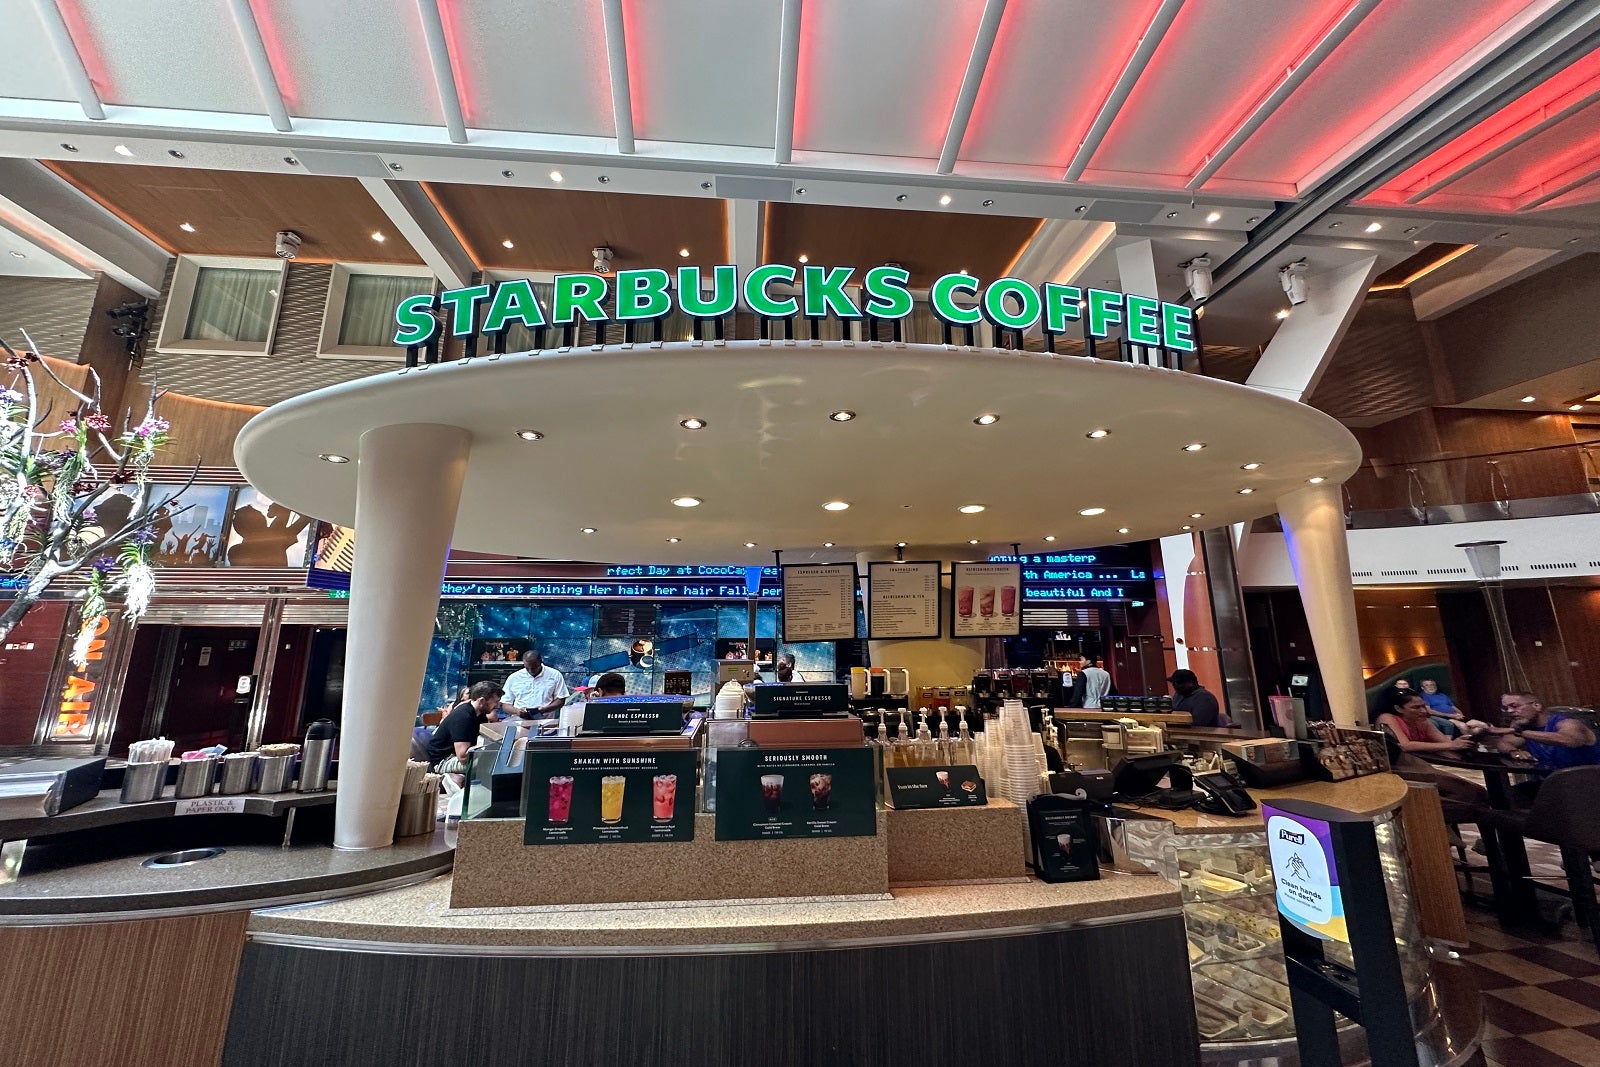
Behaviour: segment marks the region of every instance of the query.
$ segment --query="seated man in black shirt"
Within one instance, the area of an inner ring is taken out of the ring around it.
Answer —
[[[468,690],[468,699],[456,705],[436,728],[427,743],[427,760],[437,772],[460,775],[466,768],[465,757],[478,740],[480,727],[498,713],[503,688],[497,681],[479,681]]]
[[[1221,714],[1219,704],[1215,696],[1199,684],[1196,674],[1188,669],[1177,669],[1167,678],[1175,693],[1172,703],[1172,712],[1188,712],[1195,727],[1225,727],[1232,724]]]

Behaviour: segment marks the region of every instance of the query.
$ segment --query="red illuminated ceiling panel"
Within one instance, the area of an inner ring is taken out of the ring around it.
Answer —
[[[1286,68],[1303,56],[1348,6],[1351,0],[1326,0],[1296,4],[1291,18],[1278,0],[1192,0],[1184,6],[1108,132],[1083,177],[1085,181],[1182,188],[1214,148],[1228,137],[1252,108],[1278,84]],[[1257,192],[1277,192],[1293,175],[1265,175]]]

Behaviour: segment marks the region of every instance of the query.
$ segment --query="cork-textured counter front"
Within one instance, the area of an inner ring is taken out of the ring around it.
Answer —
[[[1029,882],[895,889],[887,899],[788,901],[754,904],[692,904],[594,908],[532,907],[452,910],[450,876],[354,899],[252,913],[249,933],[366,942],[450,946],[472,945],[520,948],[605,946],[696,949],[725,945],[776,944],[854,939],[894,939],[970,933],[974,936],[1047,925],[1143,917],[1177,908],[1180,897],[1175,885],[1157,877],[1108,874],[1096,881],[1059,884]]]
[[[985,807],[888,810],[889,881],[891,886],[951,884],[969,881],[1021,880],[1026,877],[1027,828],[1024,814],[1014,803],[993,797]]]

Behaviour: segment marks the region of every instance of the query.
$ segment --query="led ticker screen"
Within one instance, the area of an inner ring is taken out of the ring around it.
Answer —
[[[989,557],[990,562],[1019,562],[1022,567],[1023,604],[1039,606],[1054,603],[1128,601],[1149,601],[1155,596],[1154,578],[1145,546],[1118,546],[1087,548],[1046,554],[998,555]]]

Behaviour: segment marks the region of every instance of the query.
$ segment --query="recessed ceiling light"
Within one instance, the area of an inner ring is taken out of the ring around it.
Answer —
[[[60,147],[67,152],[74,153],[78,152],[80,150],[74,144],[68,143],[61,143]]]
[[[749,548],[753,548],[757,547],[757,543],[753,542],[745,542],[743,547]]]
[[[834,547],[834,542],[824,542],[822,547],[830,547],[828,548]]]
[[[319,455],[320,459],[326,462],[334,464],[345,464],[350,462],[349,457],[340,454],[330,453],[324,453]]]
[[[1368,224],[1365,228],[1365,232],[1370,234],[1381,231],[1383,227],[1381,223],[1375,221]]]
[[[115,144],[112,150],[117,154],[126,157],[131,157],[134,155],[133,151],[123,144]]]
[[[1165,217],[1169,219],[1175,219],[1178,215],[1177,211],[1168,211]]]
[[[1249,495],[1254,493],[1255,489],[1252,487],[1245,487],[1238,490],[1238,495]]]
[[[1494,239],[1499,240],[1503,240],[1511,236],[1511,231],[1504,231],[1495,235]]]
[[[1307,480],[1309,484],[1315,485],[1322,484],[1326,479],[1321,476],[1315,476]]]
[[[994,205],[994,199],[985,199],[981,202],[981,206],[986,207],[990,207]]]
[[[196,228],[189,222],[186,221],[181,223],[179,228],[185,232],[192,233],[196,232]]]
[[[672,503],[676,506],[684,508],[690,508],[700,506],[703,502],[701,498],[690,496],[682,496],[677,498],[673,498]]]
[[[1078,510],[1079,515],[1087,517],[1092,517],[1104,514],[1106,509],[1102,507],[1089,507]]]
[[[1246,218],[1246,225],[1254,225],[1260,221],[1259,216],[1251,216]]]
[[[512,178],[515,176],[513,171],[509,169],[505,169],[501,171],[502,176],[506,178]]]
[[[1290,309],[1285,308],[1277,311],[1275,317],[1279,320],[1284,320],[1290,317],[1291,312]]]
[[[541,440],[544,435],[542,432],[530,429],[516,431],[516,436],[525,441],[531,442]]]
[[[1122,535],[1126,535],[1130,533],[1130,528],[1119,528],[1117,532]]]
[[[1203,513],[1190,513],[1189,517],[1193,519],[1198,519],[1203,517]]]
[[[376,242],[382,243],[386,239],[384,234],[380,232],[373,232],[371,235],[371,239]]]
[[[602,174],[596,177],[597,182],[601,184],[607,184],[611,181],[609,175]]]
[[[691,253],[689,249],[685,247],[686,248],[680,248],[679,252],[680,258],[689,258]]]
[[[504,248],[511,249],[515,247],[513,241],[509,239],[503,239],[501,243]]]
[[[985,505],[973,504],[960,506],[958,509],[960,513],[967,514],[976,514],[985,511]]]
[[[1402,232],[1406,235],[1410,235],[1419,231],[1419,227],[1415,226],[1406,227]]]
[[[809,262],[809,256],[803,253],[798,256],[798,262],[803,265]]]
[[[950,195],[944,193],[939,199],[939,204],[942,206],[946,206],[950,204],[952,199]]]
[[[996,414],[990,413],[985,413],[973,419],[974,423],[981,426],[987,426],[998,422],[1000,417]]]
[[[1578,243],[1584,238],[1578,237],[1573,237],[1568,239],[1565,243],[1572,244]]]
[[[1044,537],[1044,541],[1049,542],[1054,542],[1056,539],[1055,535],[1047,535]]]
[[[1190,525],[1184,525],[1180,527],[1181,531],[1187,532],[1192,531],[1193,527]]]
[[[22,259],[26,259],[26,254],[22,252],[13,250],[10,253],[11,256],[15,258]]]
[[[895,547],[904,549],[903,548],[907,547],[907,543],[902,541],[897,543]]]
[[[403,170],[402,164],[395,162],[391,162],[387,165],[392,171],[399,172]]]
[[[1579,411],[1583,410],[1584,405],[1580,404],[1573,404],[1569,406],[1569,411]]]
[[[283,161],[288,165],[293,166],[299,166],[299,160],[291,155],[283,157]]]
[[[1184,445],[1182,451],[1194,453],[1202,450],[1207,446],[1203,443],[1196,442]]]
[[[680,426],[689,430],[697,430],[705,428],[707,424],[704,420],[692,417],[680,420]]]
[[[181,151],[176,149],[168,149],[168,155],[173,158],[180,159],[185,158],[185,154]]]
[[[830,413],[829,418],[833,421],[843,423],[853,420],[856,416],[856,412],[848,409],[839,409]]]
[[[1111,431],[1104,429],[1095,429],[1085,434],[1087,438],[1096,440],[1105,438],[1110,435]]]
[[[1528,395],[1521,398],[1521,403],[1534,403],[1537,398],[1532,395]]]
[[[828,511],[837,512],[847,510],[850,506],[849,502],[838,500],[826,502],[822,505],[823,509]]]
[[[980,542],[976,539],[969,539],[969,545],[976,545]]]
[[[905,202],[908,198],[907,194],[898,194],[896,197],[896,202]]]
[[[1334,221],[1329,224],[1329,229],[1337,229],[1342,226],[1342,222]]]
[[[1217,211],[1211,211],[1206,217],[1206,223],[1214,223],[1220,221],[1222,217],[1221,213]]]
[[[564,176],[560,170],[553,170],[549,172],[549,179],[553,182],[559,183],[564,180]]]
[[[588,527],[584,527],[580,529],[582,533],[587,535],[592,534],[596,532],[596,528]]]
[[[1248,463],[1241,465],[1241,470],[1252,471],[1260,468],[1261,464],[1253,461]]]
[[[1088,205],[1084,204],[1080,204],[1074,208],[1074,212],[1080,214],[1085,213],[1088,209]]]
[[[670,537],[666,539],[667,543],[675,544],[680,542],[680,538],[674,537]]]

